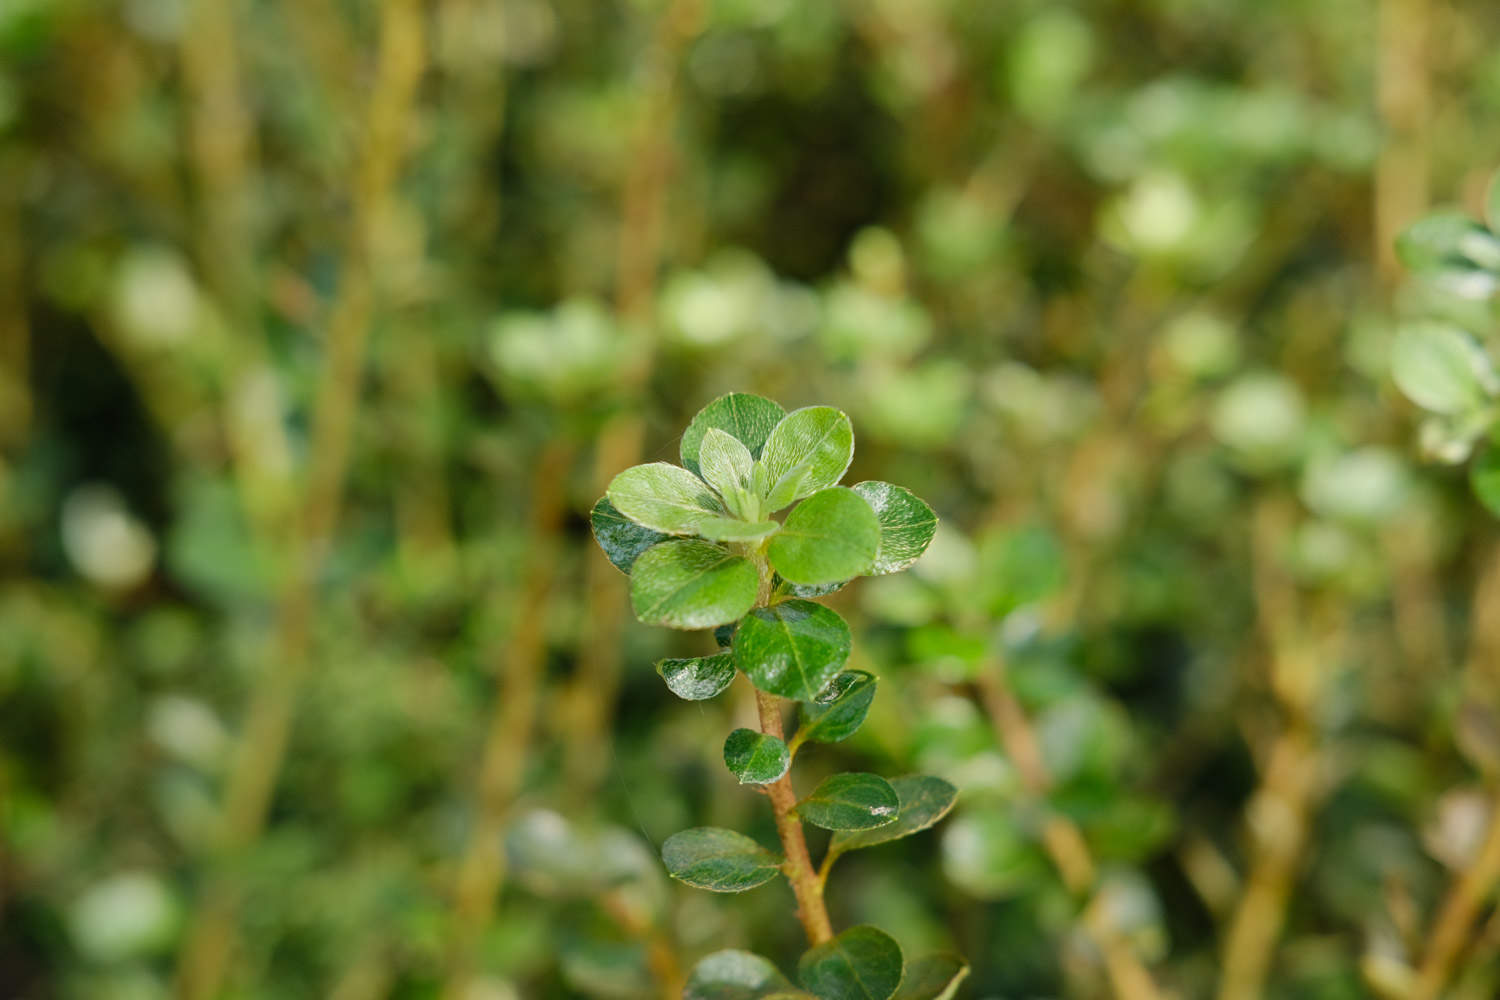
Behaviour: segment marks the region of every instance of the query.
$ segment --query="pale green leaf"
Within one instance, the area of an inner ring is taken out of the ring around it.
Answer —
[[[901,984],[892,1000],[951,1000],[960,985],[967,977],[970,971],[968,963],[958,956],[950,954],[935,954],[925,956],[907,963]]]
[[[750,611],[756,600],[759,582],[757,570],[747,559],[733,555],[718,545],[694,539],[666,541],[655,546],[638,557],[632,569],[631,600],[637,616],[642,622],[684,629],[708,628],[736,621]]]
[[[848,929],[831,940],[805,952],[798,964],[798,975],[802,985],[823,1000],[888,1000],[895,995],[904,973],[904,959],[897,941],[873,926],[862,925]]]
[[[697,658],[671,658],[660,661],[657,665],[657,670],[673,693],[684,700],[697,701],[715,697],[731,684],[736,673],[731,654],[725,652]]]
[[[832,487],[814,493],[793,510],[767,549],[767,554],[773,566],[783,578],[795,584],[814,585],[838,582],[867,572],[873,565],[880,542],[881,530],[875,513],[868,502],[853,490],[842,487]]]
[[[590,522],[596,541],[612,564],[628,575],[635,560],[641,553],[669,536],[645,527],[627,518],[605,497],[600,499],[593,508],[590,515]]]
[[[935,825],[952,807],[957,797],[957,788],[941,778],[925,775],[913,775],[894,778],[889,781],[899,800],[898,815],[895,822],[870,830],[835,833],[828,850],[835,854],[877,845],[905,837]]]
[[[854,441],[852,426],[847,415],[830,406],[813,406],[794,411],[778,424],[767,439],[762,459],[773,486],[771,493],[780,499],[784,482],[795,481],[796,485],[786,503],[838,483],[852,460]],[[772,512],[781,508],[770,506]]]
[[[704,480],[717,491],[726,501],[747,491],[750,485],[754,460],[748,448],[735,437],[717,428],[712,427],[707,429],[700,446],[699,460],[700,472]]]
[[[1407,325],[1398,333],[1392,346],[1391,367],[1394,380],[1403,393],[1421,407],[1441,414],[1462,414],[1483,405],[1487,397],[1494,394],[1497,381],[1491,361],[1480,345],[1468,334],[1459,328],[1437,321],[1426,321]]]
[[[799,703],[801,725],[796,735],[797,744],[809,740],[826,743],[838,742],[848,738],[862,725],[876,692],[876,678],[866,671],[852,670],[838,674],[813,701]]]
[[[1467,262],[1491,267],[1496,258],[1495,237],[1482,226],[1463,212],[1455,210],[1442,210],[1431,214],[1410,225],[1396,240],[1396,253],[1405,265],[1417,271],[1428,271]]]
[[[724,515],[726,509],[709,487],[688,470],[663,462],[631,467],[617,475],[607,490],[608,499],[622,514],[645,527],[670,535],[696,535],[698,523],[708,517]]]
[[[870,575],[882,575],[900,571],[915,562],[924,552],[934,536],[938,520],[934,510],[909,490],[893,484],[868,480],[851,488],[867,501],[876,514],[880,529],[879,546]]]
[[[895,823],[899,812],[899,797],[890,783],[880,776],[866,773],[843,773],[830,776],[820,783],[810,795],[797,803],[796,812],[803,820],[824,829],[839,831],[854,831],[867,830]]]
[[[691,886],[717,892],[741,892],[763,884],[780,874],[781,859],[752,839],[732,830],[704,827],[682,831],[667,838],[662,847],[662,858],[671,876]]]
[[[735,663],[760,690],[801,701],[812,700],[843,667],[850,653],[852,642],[849,626],[831,609],[803,600],[790,600],[770,607],[757,609],[745,617],[736,631],[732,646]]]
[[[765,442],[772,430],[785,416],[785,409],[769,399],[746,393],[730,393],[707,404],[694,418],[684,433],[680,443],[680,454],[683,467],[696,472],[699,468],[701,445],[708,429],[716,428],[731,435],[745,445],[753,457],[760,457]]]
[[[750,952],[735,950],[724,950],[707,955],[695,965],[684,988],[683,1000],[759,1000],[793,991],[793,985],[768,959]]]
[[[777,534],[782,528],[781,524],[773,520],[750,522],[728,517],[709,517],[698,523],[697,534],[705,538],[721,541],[745,542],[756,541]]]
[[[724,743],[723,758],[726,766],[742,784],[768,784],[776,781],[788,771],[791,759],[787,744],[778,737],[746,728],[738,728],[730,734]]]

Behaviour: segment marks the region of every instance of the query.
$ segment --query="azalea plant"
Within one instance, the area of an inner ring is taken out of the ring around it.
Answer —
[[[947,953],[908,961],[891,935],[866,924],[835,933],[823,897],[830,871],[841,855],[910,835],[936,824],[954,804],[955,786],[929,775],[886,778],[870,773],[836,773],[799,797],[791,773],[798,753],[808,742],[833,743],[847,739],[861,727],[876,692],[877,679],[867,671],[846,669],[852,646],[850,627],[834,610],[816,602],[859,576],[893,574],[915,563],[933,538],[938,518],[930,506],[901,486],[875,481],[839,486],[853,458],[854,436],[849,417],[831,406],[811,406],[788,413],[769,398],[734,392],[711,402],[694,418],[681,439],[681,466],[656,461],[619,472],[591,513],[594,535],[610,561],[631,577],[630,600],[641,622],[681,629],[713,629],[719,651],[701,657],[664,659],[656,667],[672,693],[686,700],[704,700],[722,694],[741,672],[755,688],[760,729],[736,728],[723,743],[723,762],[735,779],[767,795],[781,844],[778,852],[735,830],[701,827],[676,833],[664,842],[661,856],[671,876],[698,889],[742,893],[783,876],[789,882],[809,945],[796,970],[800,991],[768,958],[730,949],[704,957],[689,975],[685,996],[692,998],[816,997],[826,1000],[921,1000],[949,996],[967,972],[967,963]],[[832,832],[827,851],[815,866],[804,833],[804,823]],[[798,725],[788,738],[783,715],[794,706]]]

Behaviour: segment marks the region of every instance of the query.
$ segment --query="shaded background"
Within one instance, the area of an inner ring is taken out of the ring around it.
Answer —
[[[1474,864],[1494,797],[1500,578],[1492,520],[1467,493],[1461,472],[1421,458],[1412,409],[1389,387],[1386,346],[1403,302],[1391,239],[1432,200],[1477,204],[1500,149],[1500,8],[1477,0],[1173,0],[1046,2],[708,0],[24,1],[0,5],[0,996],[34,998],[663,997],[704,952],[752,946],[791,968],[803,945],[784,884],[726,898],[667,884],[654,852],[678,828],[711,822],[774,841],[768,810],[721,767],[722,736],[752,712],[747,687],[703,705],[674,700],[651,664],[712,645],[630,621],[624,580],[592,546],[584,516],[613,473],[638,461],[676,458],[676,436],[699,406],[730,389],[848,410],[859,442],[851,477],[908,484],[944,518],[934,550],[908,575],[857,583],[834,600],[856,627],[856,664],[882,678],[870,724],[850,743],[809,751],[810,770],[931,771],[961,786],[959,808],[937,831],[847,858],[829,885],[835,925],[877,921],[912,951],[954,947],[974,962],[966,997],[1399,997],[1432,940],[1440,899]],[[1452,997],[1500,993],[1500,920],[1489,919],[1458,954]]]

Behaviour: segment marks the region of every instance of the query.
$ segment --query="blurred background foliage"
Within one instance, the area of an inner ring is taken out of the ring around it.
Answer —
[[[836,925],[879,922],[911,952],[953,947],[971,959],[970,997],[1493,997],[1500,993],[1500,920],[1485,915],[1500,858],[1495,776],[1500,763],[1500,559],[1493,523],[1459,469],[1478,432],[1434,430],[1392,387],[1387,357],[1400,318],[1434,310],[1433,289],[1401,280],[1393,239],[1435,199],[1478,210],[1500,137],[1500,8],[1477,0],[1013,0],[386,0],[15,0],[0,5],[0,996],[31,998],[667,997],[703,952],[748,946],[791,966],[802,946],[785,885],[715,898],[666,883],[655,848],[676,829],[708,822],[774,841],[768,811],[721,768],[721,734],[754,715],[747,688],[691,706],[668,694],[652,662],[712,649],[708,635],[667,635],[629,622],[624,581],[589,541],[586,511],[619,468],[676,454],[674,434],[705,401],[732,389],[849,410],[860,442],[850,478],[901,481],[934,504],[944,525],[913,574],[860,582],[834,600],[856,626],[855,664],[882,678],[869,725],[851,742],[810,752],[811,767],[943,774],[962,789],[958,810],[934,832],[848,858],[829,886]],[[1495,326],[1486,287],[1461,312],[1481,341]]]

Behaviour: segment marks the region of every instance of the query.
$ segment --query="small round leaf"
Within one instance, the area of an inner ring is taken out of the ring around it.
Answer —
[[[893,484],[868,480],[851,488],[867,501],[876,514],[880,529],[879,548],[870,575],[882,575],[900,571],[915,562],[927,548],[935,533],[938,519],[933,509],[909,490]]]
[[[674,540],[661,543],[640,555],[632,568],[631,597],[635,612],[642,622],[684,629],[708,628],[732,622],[742,617],[755,605],[759,581],[757,569],[747,560],[709,542],[697,540]]]
[[[618,474],[607,489],[608,499],[622,514],[645,527],[670,535],[696,535],[698,523],[706,518],[724,515],[724,507],[708,486],[687,470],[664,462],[658,462],[631,467]]]
[[[704,480],[727,499],[748,487],[752,471],[754,459],[745,444],[727,432],[712,427],[707,429],[700,446],[699,459],[699,470]]]
[[[798,976],[803,985],[822,1000],[888,1000],[895,995],[904,973],[904,958],[895,940],[875,927],[863,925],[846,930],[833,939],[804,953],[798,964]]]
[[[691,701],[705,700],[717,696],[731,684],[736,672],[731,655],[727,653],[720,653],[698,658],[671,658],[660,661],[657,665],[657,671],[662,677],[671,691],[680,698]]]
[[[662,858],[671,876],[691,886],[717,892],[742,892],[765,883],[780,873],[781,858],[767,850],[754,840],[732,830],[704,827],[682,831],[667,838],[662,847]]]
[[[870,830],[835,833],[828,850],[835,854],[876,845],[905,837],[933,826],[952,808],[957,796],[957,788],[941,778],[925,775],[913,775],[894,778],[890,782],[899,799],[899,812],[895,822]]]
[[[605,497],[600,499],[593,508],[590,515],[590,521],[595,539],[610,562],[628,575],[635,560],[641,553],[669,536],[643,526],[627,518]]]
[[[739,727],[726,738],[723,750],[723,759],[728,768],[742,784],[767,784],[777,781],[788,771],[791,759],[787,744],[778,737]]]
[[[771,563],[783,578],[795,584],[815,585],[842,581],[869,571],[874,562],[881,538],[881,529],[875,513],[868,502],[853,490],[842,487],[833,487],[814,493],[793,510],[766,550]]]
[[[1461,414],[1476,408],[1495,392],[1496,378],[1493,365],[1481,346],[1465,331],[1437,320],[1409,324],[1398,333],[1392,346],[1391,367],[1394,380],[1403,393],[1419,406],[1436,413]]]
[[[680,455],[683,466],[694,472],[699,471],[701,445],[708,429],[716,428],[729,434],[744,444],[754,458],[759,458],[768,435],[786,415],[782,407],[769,399],[746,393],[731,393],[711,401],[694,418],[684,433],[680,443]]]
[[[767,608],[756,609],[744,618],[736,631],[732,646],[735,664],[758,689],[799,701],[812,701],[844,665],[851,651],[852,641],[848,625],[833,610],[805,600],[790,600]]]
[[[791,982],[766,958],[749,952],[736,950],[724,950],[707,955],[695,965],[684,988],[683,1000],[755,1000],[793,990]]]
[[[800,703],[799,709],[802,722],[796,737],[798,743],[810,740],[826,743],[838,742],[848,738],[862,725],[876,692],[876,678],[866,671],[855,670],[839,673],[813,701]]]
[[[766,441],[762,459],[772,484],[771,494],[787,503],[838,483],[852,460],[854,441],[852,426],[847,415],[832,407],[815,406],[796,410],[778,423]],[[795,479],[796,485],[788,497],[783,489],[783,482]]]
[[[818,785],[811,794],[797,804],[796,811],[803,820],[824,829],[839,831],[866,830],[896,823],[899,811],[899,801],[896,791],[889,782],[877,775],[864,773],[843,773],[830,776]]]

